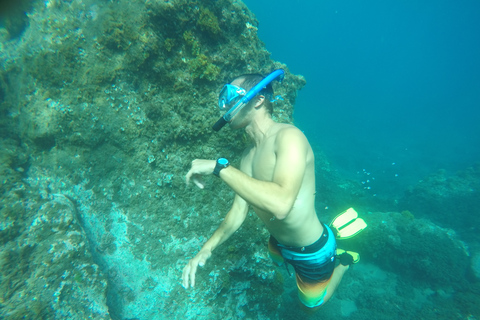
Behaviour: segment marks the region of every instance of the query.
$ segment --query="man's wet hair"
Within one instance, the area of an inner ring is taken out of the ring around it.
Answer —
[[[234,80],[241,80],[240,86],[248,92],[250,90],[261,81],[266,78],[260,74],[244,74],[235,78]],[[273,113],[273,104],[272,102],[274,93],[271,81],[265,88],[261,90],[258,94],[265,96],[264,104],[268,112],[271,116]]]

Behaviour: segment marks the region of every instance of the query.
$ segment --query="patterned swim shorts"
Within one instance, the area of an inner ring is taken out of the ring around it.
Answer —
[[[305,305],[312,308],[322,305],[335,267],[336,242],[332,230],[327,226],[323,224],[324,230],[320,238],[314,244],[304,247],[291,247],[282,245],[271,235],[268,246],[271,258],[276,264],[281,265],[286,262],[292,265],[295,269],[297,286],[299,290],[298,293],[300,301]]]

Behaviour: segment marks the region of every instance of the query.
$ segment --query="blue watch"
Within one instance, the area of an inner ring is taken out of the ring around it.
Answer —
[[[219,177],[220,171],[225,168],[226,168],[230,165],[229,161],[225,158],[221,158],[217,159],[215,168],[214,169],[213,174]]]

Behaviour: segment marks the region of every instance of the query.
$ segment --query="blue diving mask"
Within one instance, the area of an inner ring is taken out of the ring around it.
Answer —
[[[222,89],[219,96],[218,105],[220,110],[223,111],[227,111],[239,101],[246,94],[246,90],[237,86],[229,84],[226,84]]]
[[[219,96],[218,105],[221,111],[227,111],[213,126],[213,131],[219,131],[226,123],[230,122],[235,115],[255,96],[274,80],[278,78],[279,82],[283,79],[285,72],[283,69],[277,69],[263,79],[250,90],[247,93],[245,89],[227,83],[222,89]]]

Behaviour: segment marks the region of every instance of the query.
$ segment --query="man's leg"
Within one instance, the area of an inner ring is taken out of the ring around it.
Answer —
[[[299,291],[298,292],[299,299],[304,306],[311,309],[311,310],[315,310],[319,307],[324,305],[330,298],[333,294],[337,288],[345,272],[350,267],[339,264],[334,270],[331,276],[327,281],[315,283],[305,282],[302,277],[296,274],[297,286]]]
[[[276,239],[271,236],[270,236],[268,244],[269,255],[270,257],[277,266],[282,266],[284,263],[284,259],[281,254],[280,250],[279,250],[277,245],[278,243]]]
[[[345,266],[346,265],[339,264],[334,270],[331,280],[327,289],[327,292],[324,298],[324,302],[322,303],[326,303],[331,297],[336,290],[345,272],[349,269],[349,265]]]

